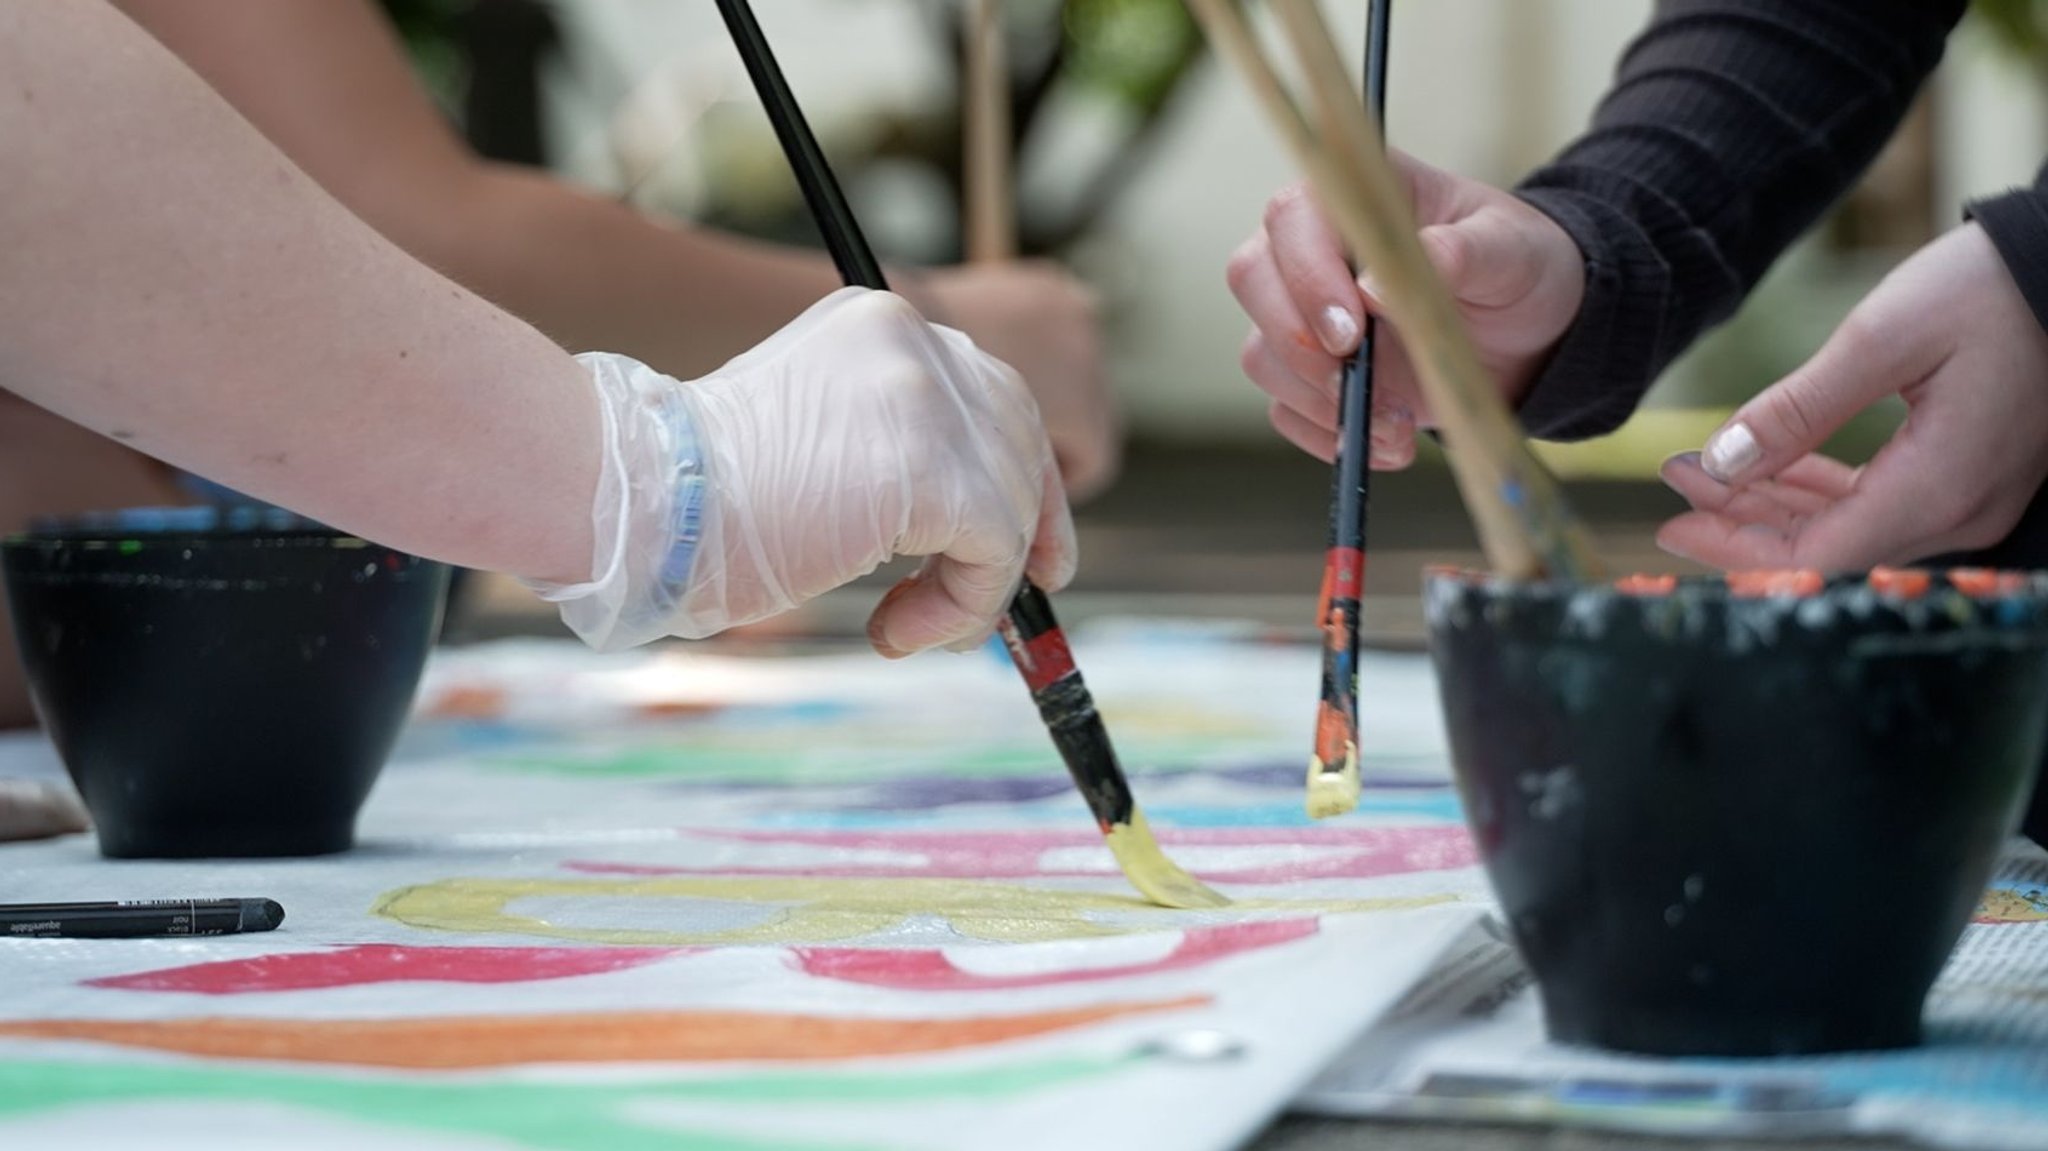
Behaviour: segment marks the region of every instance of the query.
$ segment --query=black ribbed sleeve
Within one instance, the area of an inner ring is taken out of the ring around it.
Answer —
[[[1628,50],[1589,131],[1516,190],[1560,223],[1579,245],[1586,258],[1587,295],[1578,317],[1522,405],[1522,421],[1533,435],[1563,440],[1610,432],[1627,418],[1659,373],[1707,328],[1729,317],[1775,259],[1845,191],[1895,131],[1966,7],[1966,0],[1658,0],[1652,22]]]

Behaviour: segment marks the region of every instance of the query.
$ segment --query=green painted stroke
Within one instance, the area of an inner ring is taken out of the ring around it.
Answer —
[[[371,1124],[498,1138],[541,1151],[861,1151],[856,1145],[768,1140],[644,1125],[627,1117],[636,1106],[667,1101],[779,1106],[826,1105],[890,1105],[928,1100],[995,1100],[1100,1077],[1136,1062],[1134,1057],[1069,1057],[982,1069],[902,1074],[770,1073],[701,1080],[604,1084],[573,1084],[419,1077],[407,1079],[329,1076],[194,1066],[0,1060],[0,1121],[67,1107],[159,1100],[281,1104],[307,1108]]]

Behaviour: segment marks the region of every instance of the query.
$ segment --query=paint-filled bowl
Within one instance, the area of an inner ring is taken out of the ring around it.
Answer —
[[[324,854],[351,847],[356,818],[404,723],[438,625],[448,569],[275,511],[141,510],[45,524],[0,543],[7,597],[35,707],[94,820],[102,852],[109,857],[244,857]]]
[[[1924,998],[1982,894],[2002,844],[2015,828],[2048,733],[2048,577],[1981,572],[1878,572],[1865,579],[1782,573],[1697,578],[1637,577],[1612,585],[1531,584],[1438,570],[1426,582],[1428,624],[1459,787],[1501,909],[1538,983],[1551,1038],[1643,1053],[1741,1056],[1899,1047],[1917,1042]]]

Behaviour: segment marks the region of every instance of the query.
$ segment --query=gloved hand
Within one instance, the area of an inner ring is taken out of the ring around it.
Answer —
[[[611,650],[668,635],[696,638],[779,614],[904,554],[930,557],[921,569],[889,592],[870,619],[869,636],[878,651],[892,658],[939,645],[968,645],[987,635],[1025,572],[1050,591],[1070,581],[1077,557],[1073,528],[1053,457],[1030,395],[1012,369],[978,350],[963,334],[929,324],[892,294],[848,288],[825,298],[769,339],[702,380],[682,383],[622,356],[585,354],[604,411],[605,457],[594,509],[595,579],[573,586],[533,585],[587,643]]]

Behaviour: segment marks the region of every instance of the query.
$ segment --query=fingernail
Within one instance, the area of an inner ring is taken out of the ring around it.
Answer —
[[[1326,349],[1334,355],[1342,355],[1349,352],[1356,346],[1360,333],[1359,325],[1349,312],[1337,305],[1330,305],[1323,310],[1318,328]]]
[[[1761,447],[1746,424],[1738,422],[1724,427],[1709,439],[1702,455],[1702,466],[1710,476],[1725,483],[1735,482],[1761,459]]]
[[[1383,305],[1379,284],[1375,277],[1369,271],[1360,274],[1357,278],[1356,282],[1362,294],[1368,299],[1370,306],[1377,308]]]

